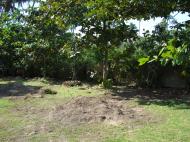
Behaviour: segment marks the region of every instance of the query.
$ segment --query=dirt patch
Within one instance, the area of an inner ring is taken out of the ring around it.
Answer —
[[[105,95],[107,96],[99,97],[79,97],[75,98],[63,105],[56,107],[52,114],[53,115],[53,119],[67,125],[76,125],[84,123],[99,123],[103,122],[116,125],[118,124],[132,122],[143,122],[152,121],[153,117],[147,112],[142,108],[138,107],[133,107],[128,104],[128,101],[123,99],[119,97],[109,95],[111,96]]]
[[[19,117],[22,116],[22,118],[26,123],[22,131],[24,137],[31,137],[35,135],[46,135],[46,134],[50,135],[57,131],[62,131],[66,129],[74,133],[78,133],[77,131],[82,128],[89,128],[89,126],[96,126],[100,127],[102,124],[106,124],[105,126],[113,127],[118,128],[116,127],[121,126],[130,132],[147,124],[155,123],[159,123],[163,121],[156,115],[146,111],[143,107],[139,105],[133,104],[133,100],[131,101],[120,96],[114,96],[108,93],[106,95],[89,97],[81,96],[73,98],[68,100],[64,100],[61,104],[53,104],[47,107],[43,106],[44,107],[39,107],[32,105],[31,100],[26,100],[25,105],[19,105],[12,110],[17,113]],[[100,131],[105,131],[104,128],[89,133],[88,130],[82,130],[81,140],[90,138],[92,140],[97,141],[100,135],[104,138],[104,132],[97,133]],[[67,134],[62,134],[67,137]],[[90,127],[91,128],[94,130],[94,128]]]

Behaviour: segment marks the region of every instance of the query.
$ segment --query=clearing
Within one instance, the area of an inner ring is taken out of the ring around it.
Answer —
[[[184,90],[180,90],[158,89],[154,90],[146,89],[127,89],[122,87],[118,87],[112,90],[105,90],[98,86],[93,86],[85,84],[80,86],[70,87],[66,86],[61,82],[56,82],[44,79],[30,79],[26,80],[19,78],[5,78],[0,80],[0,141],[3,142],[98,142],[167,142],[189,142],[190,138],[190,96],[188,92]],[[43,93],[47,89],[57,93]]]

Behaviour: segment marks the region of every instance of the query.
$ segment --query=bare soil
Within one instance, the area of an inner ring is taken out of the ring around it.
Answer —
[[[61,122],[62,124],[69,125],[77,125],[85,123],[100,123],[102,122],[115,125],[123,123],[136,122],[153,121],[152,115],[151,115],[142,108],[138,107],[130,106],[126,100],[122,98],[117,96],[105,95],[106,96],[98,97],[80,97],[74,98],[68,102],[62,105],[60,105],[56,107],[52,114],[53,116],[52,118],[57,121]]]

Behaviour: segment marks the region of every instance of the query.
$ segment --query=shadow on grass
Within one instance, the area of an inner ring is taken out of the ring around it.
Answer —
[[[127,100],[133,99],[137,99],[137,101],[139,104],[140,105],[155,105],[172,107],[176,109],[190,109],[190,94],[187,90],[183,90],[165,89],[125,89],[127,88],[119,89],[115,88],[113,92],[114,92],[113,95],[115,96],[119,96]]]
[[[37,78],[27,79],[25,80],[27,81],[31,81],[32,80],[41,82],[45,84],[54,85],[62,85],[63,81],[61,80],[56,80],[52,78],[41,78],[35,77]]]
[[[24,96],[28,94],[32,94],[31,95],[38,93],[39,91],[42,87],[40,86],[34,86],[24,85],[23,80],[10,80],[12,81],[6,80],[8,81],[9,81],[9,82],[1,84],[0,85],[0,98],[2,97],[17,96]]]

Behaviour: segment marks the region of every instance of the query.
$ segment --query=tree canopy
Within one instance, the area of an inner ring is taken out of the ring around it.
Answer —
[[[54,0],[40,1],[38,8],[26,8],[25,14],[18,9],[14,10],[14,3],[24,3],[25,1],[7,0],[0,3],[4,7],[5,11],[1,13],[0,26],[0,59],[6,69],[5,75],[41,76],[44,76],[67,79],[85,79],[100,82],[102,81],[109,86],[111,79],[115,82],[125,82],[125,78],[132,78],[141,84],[150,86],[156,82],[159,76],[165,68],[179,72],[188,77],[189,57],[188,53],[189,49],[189,23],[180,23],[174,22],[172,28],[168,28],[168,18],[171,12],[189,12],[189,0],[170,0],[166,1],[162,0],[99,0],[62,0],[58,1]],[[151,19],[149,18],[163,17],[163,21],[157,25],[152,33],[145,31],[143,36],[138,35],[138,31],[135,25],[128,23],[128,19]],[[9,12],[10,8],[13,11]]]
[[[3,8],[4,8],[5,11],[9,11],[15,9],[15,4],[21,5],[26,2],[35,1],[40,1],[38,0],[3,0],[0,2],[0,6]]]

